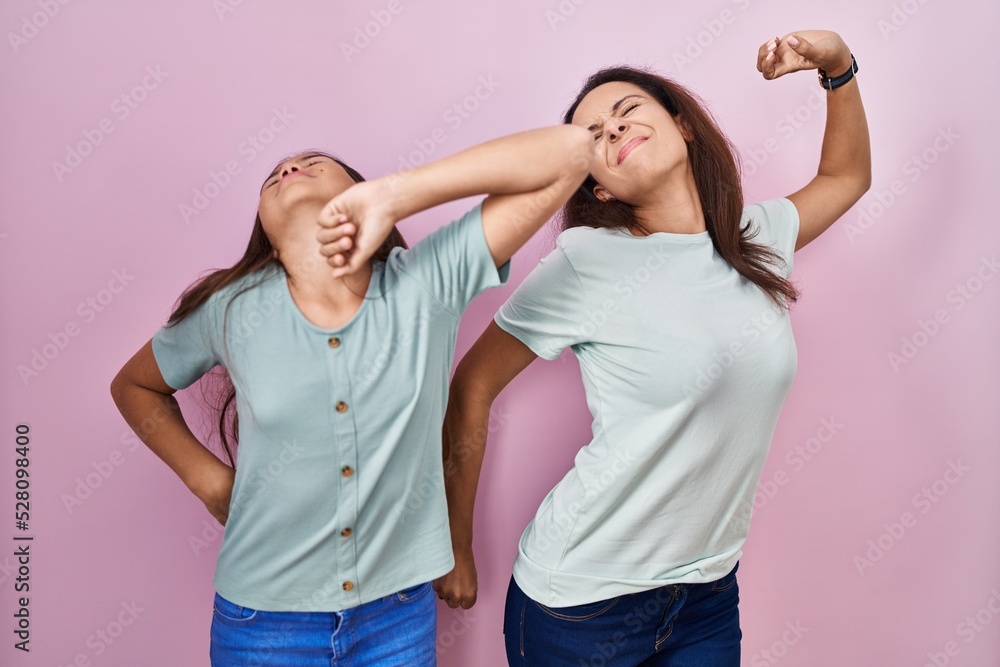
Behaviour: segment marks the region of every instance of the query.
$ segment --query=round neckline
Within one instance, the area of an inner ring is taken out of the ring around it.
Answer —
[[[324,328],[315,324],[302,312],[291,293],[287,272],[282,269],[281,276],[282,289],[284,297],[300,322],[310,329],[325,335],[344,331],[361,317],[375,290],[375,284],[377,280],[377,274],[381,271],[380,262],[375,262],[372,267],[372,271],[365,297],[358,309],[347,322],[336,328]]]
[[[614,231],[626,237],[640,240],[652,238],[657,238],[661,240],[688,243],[692,243],[711,239],[709,232],[706,230],[700,232],[690,233],[677,233],[661,231],[653,232],[645,236],[638,236],[633,234],[627,229],[623,227],[615,227]]]

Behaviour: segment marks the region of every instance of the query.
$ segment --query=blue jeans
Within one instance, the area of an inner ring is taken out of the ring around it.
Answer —
[[[547,607],[527,597],[512,578],[507,593],[504,627],[507,658],[510,666],[567,667],[654,667],[739,667],[742,633],[739,625],[737,563],[731,572],[717,581],[699,584],[677,584],[582,605],[556,608]]]
[[[236,605],[216,593],[211,630],[210,658],[212,667],[342,667],[382,666],[432,667],[436,665],[436,601],[431,581],[352,608],[337,612],[308,612],[262,611]]]

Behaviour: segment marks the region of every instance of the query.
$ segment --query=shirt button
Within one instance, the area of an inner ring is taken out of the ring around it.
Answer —
[[[341,532],[341,536],[346,538],[347,537],[351,536],[352,532],[352,528],[343,528]]]
[[[341,413],[347,412],[348,406],[346,403],[342,401],[338,401],[336,405],[336,410]]]
[[[347,591],[351,591],[354,587],[354,584],[350,581],[345,581],[342,586],[343,590]]]
[[[343,476],[345,477],[349,477],[353,475],[354,471],[352,467],[350,466],[345,466],[347,465],[343,466],[341,471]]]
[[[341,343],[340,338],[333,336],[328,339],[328,343],[329,347],[334,348],[334,349],[339,347]]]

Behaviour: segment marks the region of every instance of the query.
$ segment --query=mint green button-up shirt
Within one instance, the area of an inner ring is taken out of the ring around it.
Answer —
[[[395,248],[385,262],[376,262],[365,301],[353,318],[339,329],[323,329],[309,322],[291,298],[284,271],[275,267],[221,290],[179,324],[158,330],[153,339],[153,352],[166,383],[177,390],[187,387],[216,365],[226,367],[235,386],[239,423],[239,444],[232,500],[213,582],[218,593],[239,605],[271,611],[339,611],[446,574],[453,565],[441,456],[441,431],[460,316],[473,298],[488,288],[506,283],[510,262],[497,270],[486,243],[479,204],[462,217],[433,231],[410,249]]]

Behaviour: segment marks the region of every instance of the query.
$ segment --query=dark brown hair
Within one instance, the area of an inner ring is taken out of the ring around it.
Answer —
[[[627,66],[616,66],[599,70],[588,78],[563,118],[568,125],[583,98],[595,88],[609,82],[627,82],[644,90],[694,136],[687,144],[688,155],[705,218],[706,227],[715,249],[735,270],[762,289],[779,308],[786,308],[797,299],[799,292],[791,282],[769,268],[783,265],[784,260],[769,247],[751,242],[758,232],[750,233],[750,224],[741,229],[740,222],[744,205],[739,162],[735,148],[721,130],[701,100],[692,92],[673,81],[651,71]],[[601,202],[592,191],[597,184],[593,175],[589,176],[562,208],[563,229],[582,226],[642,230],[632,205],[616,200]]]
[[[182,294],[166,325],[173,326],[180,322],[220,290],[244,278],[258,274],[258,279],[243,287],[229,297],[226,307],[226,313],[235,298],[265,281],[270,274],[268,269],[285,271],[284,267],[274,253],[274,248],[265,232],[258,211],[248,245],[241,259],[231,267],[212,271],[188,287]],[[235,452],[238,441],[238,418],[235,399],[235,389],[227,371],[222,368],[206,377],[207,382],[201,388],[202,394],[217,413],[216,429],[224,451],[230,465],[235,468],[236,462]],[[394,227],[386,239],[369,261],[373,263],[386,260],[393,248],[400,247],[404,249],[408,247],[401,233]],[[334,156],[318,150],[301,151],[293,155],[312,153],[329,158],[342,167],[356,184],[365,180],[361,174]],[[289,158],[282,158],[277,166]]]

